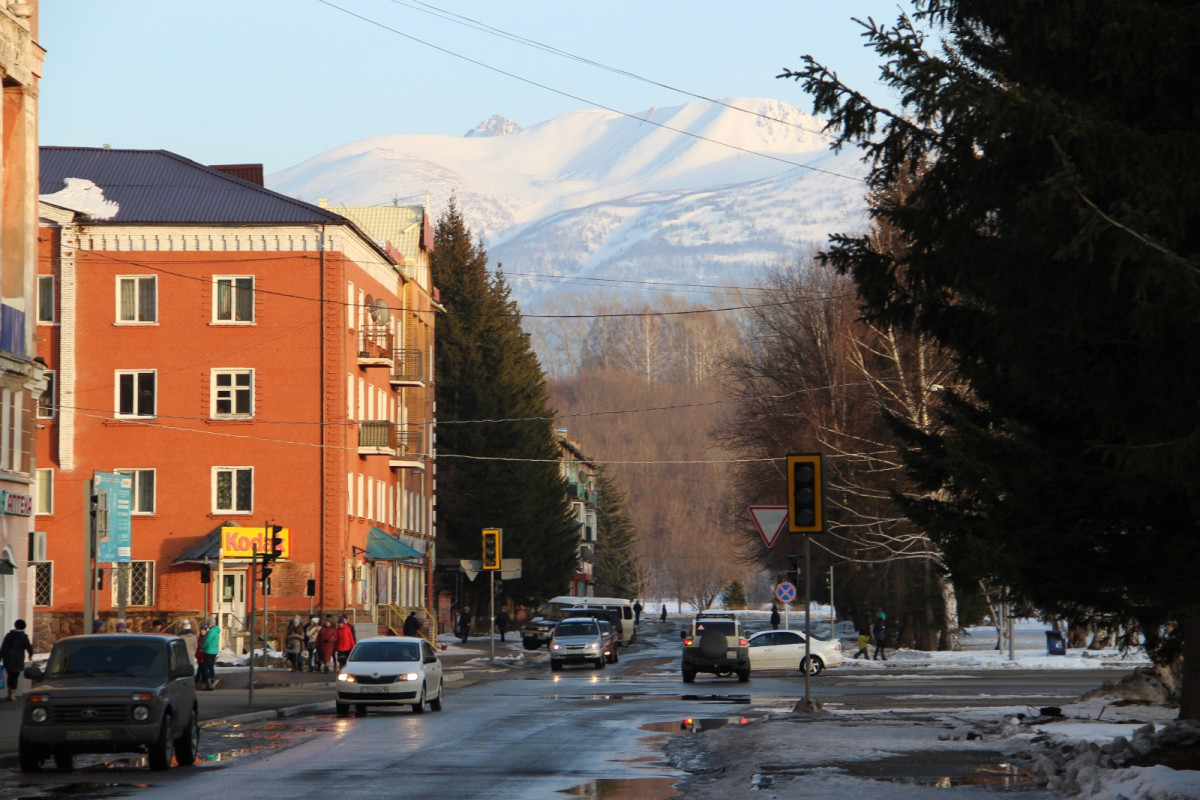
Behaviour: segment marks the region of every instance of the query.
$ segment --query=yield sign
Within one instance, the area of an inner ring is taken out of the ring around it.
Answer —
[[[750,512],[766,546],[771,547],[783,528],[788,516],[788,506],[749,506]]]

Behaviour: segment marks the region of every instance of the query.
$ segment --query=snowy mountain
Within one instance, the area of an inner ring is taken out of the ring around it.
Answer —
[[[528,275],[562,275],[679,283],[746,284],[762,266],[777,264],[806,246],[824,243],[828,233],[861,229],[865,224],[865,169],[856,150],[831,155],[821,121],[783,102],[740,98],[650,109],[634,117],[601,110],[576,111],[524,129],[500,116],[490,118],[464,137],[416,135],[381,136],[347,144],[267,177],[270,188],[310,202],[357,205],[422,203],[427,192],[435,221],[453,194],[472,231],[483,240],[493,264],[501,262],[519,300],[545,300],[556,284]]]

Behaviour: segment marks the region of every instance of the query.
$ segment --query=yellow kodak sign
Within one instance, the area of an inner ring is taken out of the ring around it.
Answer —
[[[271,549],[271,539],[277,537],[282,539],[282,557],[290,558],[290,530],[285,527],[274,533],[263,527],[242,527],[226,526],[221,528],[221,556],[226,557],[251,557],[257,551],[259,555]]]

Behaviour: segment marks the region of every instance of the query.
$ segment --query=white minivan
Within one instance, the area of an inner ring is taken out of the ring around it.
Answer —
[[[579,608],[602,608],[618,611],[622,617],[621,646],[627,646],[636,641],[636,631],[632,601],[621,598],[601,597],[557,596],[548,601],[547,616],[561,617],[564,610],[572,607]]]

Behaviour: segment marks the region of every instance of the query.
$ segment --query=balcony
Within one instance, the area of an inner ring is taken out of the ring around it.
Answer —
[[[392,366],[393,350],[393,336],[391,330],[385,325],[364,325],[358,335],[357,365],[362,366]]]
[[[424,424],[411,424],[394,425],[396,446],[390,462],[390,467],[394,469],[411,469],[421,471],[425,469],[427,458],[426,449],[424,445]]]
[[[424,387],[426,383],[423,368],[423,352],[418,349],[395,349],[393,355],[390,382],[393,386],[403,386]]]
[[[396,426],[388,420],[368,421],[358,423],[358,446],[357,451],[360,456],[379,455],[393,456],[396,452]]]

